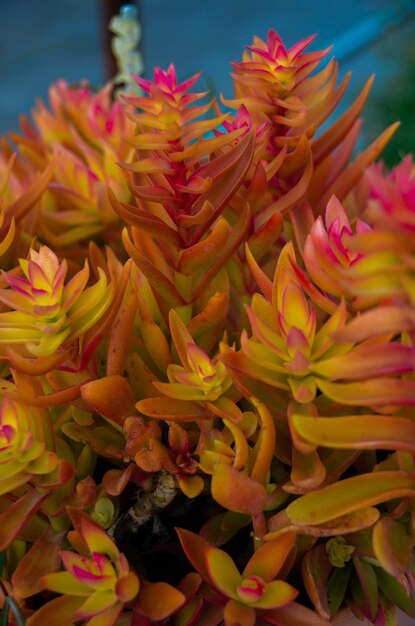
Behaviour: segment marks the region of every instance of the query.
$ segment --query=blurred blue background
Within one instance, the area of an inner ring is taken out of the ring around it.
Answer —
[[[318,35],[312,46],[316,50],[334,44],[333,53],[340,62],[339,80],[348,70],[352,69],[352,80],[341,107],[347,107],[360,90],[371,72],[377,75],[367,114],[366,132],[372,136],[400,116],[399,106],[393,100],[400,88],[415,101],[415,96],[412,79],[398,78],[405,74],[405,63],[415,39],[415,0],[209,0],[139,0],[138,4],[143,30],[141,48],[145,64],[145,76],[151,78],[154,66],[165,68],[173,61],[181,79],[202,69],[201,89],[206,87],[228,97],[232,96],[229,61],[239,60],[244,46],[251,43],[254,33],[264,39],[269,28],[277,29],[287,46],[313,33]],[[61,77],[72,83],[87,77],[93,85],[101,85],[105,79],[105,50],[108,46],[104,24],[109,3],[104,0],[61,0],[53,4],[48,1],[18,0],[13,1],[0,0],[0,133],[17,129],[19,113],[31,111],[37,97],[46,98],[49,84]],[[386,110],[378,116],[377,105]],[[404,140],[405,129],[399,132]]]

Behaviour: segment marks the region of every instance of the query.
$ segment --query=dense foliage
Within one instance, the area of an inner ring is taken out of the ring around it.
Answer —
[[[273,30],[265,42],[256,37],[233,68],[235,98],[211,102],[193,90],[198,75],[178,84],[174,67],[154,71],[154,80],[135,79],[145,94],[112,98],[112,84],[95,93],[86,83],[73,88],[62,81],[51,87],[48,107],[39,101],[30,120],[22,119],[20,133],[1,140],[0,282],[0,561],[2,624],[117,626],[252,626],[259,624],[325,626],[347,607],[378,626],[392,624],[395,605],[415,617],[415,412],[415,168],[409,156],[389,174],[376,159],[396,128],[389,128],[358,156],[353,155],[371,79],[352,106],[331,125],[326,122],[345,92],[349,75],[338,85],[336,60],[321,63],[330,50],[308,52],[311,37],[288,49]]]

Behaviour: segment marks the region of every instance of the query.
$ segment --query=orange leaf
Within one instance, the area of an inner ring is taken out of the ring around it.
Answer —
[[[206,564],[206,553],[211,547],[207,541],[198,535],[187,530],[186,529],[176,528],[177,533],[184,552],[190,562],[197,571],[209,585],[214,587],[214,584]]]
[[[137,599],[134,603],[134,607],[144,615],[155,621],[161,621],[166,619],[180,608],[186,601],[186,596],[176,589],[167,583],[160,582],[158,583],[151,583],[142,586],[138,595]]]
[[[247,243],[254,257],[258,259],[262,258],[266,254],[277,239],[283,227],[283,216],[279,213],[275,213],[259,228],[256,231],[249,239]]]
[[[355,123],[363,108],[366,101],[374,79],[374,75],[368,80],[363,89],[352,105],[346,111],[343,115],[322,134],[317,139],[312,142],[312,150],[315,167],[329,155],[342,141]]]
[[[110,495],[116,496],[120,495],[128,483],[134,470],[134,464],[130,464],[125,470],[112,469],[106,472],[103,478],[103,485],[106,491]]]
[[[399,123],[394,123],[388,128],[373,142],[361,153],[356,157],[355,161],[348,166],[329,187],[325,193],[320,198],[318,206],[318,212],[322,213],[326,206],[332,195],[334,195],[342,202],[350,191],[357,183],[362,176],[366,168],[373,163],[398,128]]]
[[[122,233],[122,238],[125,248],[136,264],[147,278],[153,288],[161,295],[168,305],[174,308],[185,304],[185,302],[176,288],[166,275],[164,274],[136,248],[130,238],[125,228]]]
[[[148,212],[129,204],[118,201],[114,193],[109,188],[108,192],[110,201],[114,209],[124,222],[141,229],[154,236],[166,241],[175,246],[179,247],[184,244],[179,234],[162,220]]]
[[[56,165],[56,161],[51,161],[47,167],[43,171],[34,181],[32,185],[12,204],[8,207],[5,220],[0,231],[0,236],[3,232],[10,224],[13,217],[17,220],[24,217],[37,201],[40,199],[52,177]]]
[[[276,212],[283,213],[301,201],[304,197],[307,191],[313,172],[313,164],[310,147],[308,143],[306,143],[306,158],[307,160],[301,177],[294,187],[260,213],[258,220],[259,225],[263,224]],[[300,141],[307,142],[305,135],[303,135]]]
[[[169,324],[171,335],[180,359],[186,371],[192,371],[188,360],[188,351],[187,346],[194,343],[193,338],[184,322],[176,311],[173,308],[169,313]]]
[[[245,247],[246,261],[251,272],[259,287],[267,300],[271,302],[272,296],[272,281],[267,277],[258,264],[253,255],[247,243],[246,242]]]
[[[193,208],[193,213],[197,213],[207,201],[214,207],[214,211],[211,216],[207,221],[198,227],[193,234],[193,242],[199,241],[208,228],[216,219],[226,204],[242,182],[244,177],[253,157],[255,145],[255,138],[253,132],[248,132],[233,148],[224,154],[213,159],[198,171],[198,176],[211,177],[214,182],[208,191],[200,196]]]
[[[22,356],[14,349],[10,346],[7,346],[7,352],[10,359],[10,363],[18,370],[31,376],[40,376],[48,373],[54,369],[56,369],[66,361],[71,359],[74,354],[74,350],[72,348],[64,351],[41,357],[35,359],[31,358],[29,359]]]
[[[296,544],[296,533],[292,531],[288,531],[279,537],[273,540],[264,543],[256,550],[243,571],[243,577],[245,578],[252,575],[256,575],[262,578],[266,582],[273,580],[278,574],[289,554]]]
[[[322,484],[326,476],[326,471],[317,451],[311,451],[304,453],[299,451],[295,448],[292,449],[292,469],[290,477],[294,485],[306,491],[309,491],[316,488]]]
[[[201,279],[193,289],[192,300],[194,302],[200,297],[203,292],[213,280],[227,261],[236,251],[243,242],[246,237],[250,225],[251,215],[249,205],[246,203],[241,212],[238,222],[232,227],[230,235],[226,244],[216,255],[213,262],[203,274]]]
[[[220,504],[231,511],[252,515],[256,515],[262,513],[265,507],[267,499],[267,494],[264,486],[260,483],[252,479],[245,473],[237,471],[233,466],[222,464],[216,464],[213,469],[211,490],[213,498]]]
[[[224,218],[220,217],[214,225],[211,231],[207,237],[191,246],[186,248],[181,252],[178,264],[178,271],[189,276],[196,273],[214,259],[226,245],[230,235],[230,227],[228,223]]]
[[[147,416],[166,420],[185,421],[193,421],[211,417],[203,407],[195,402],[189,401],[179,400],[172,398],[154,397],[141,400],[136,404],[137,410]]]
[[[185,495],[189,498],[194,498],[198,496],[203,490],[204,486],[204,482],[202,477],[197,475],[190,476],[183,474],[178,475],[178,483],[180,488]]]
[[[254,451],[254,461],[250,475],[251,479],[266,484],[266,475],[269,470],[273,457],[275,449],[275,427],[273,419],[269,410],[261,401],[255,398],[251,398],[251,402],[255,406],[261,427],[260,433]]]
[[[119,165],[124,168],[135,173],[141,173],[148,174],[153,173],[162,174],[160,173],[173,175],[175,172],[171,165],[166,159],[159,158],[153,157],[155,158],[149,158],[141,159],[137,161],[130,163],[120,163]]]
[[[223,615],[225,619],[225,626],[231,626],[235,624],[239,626],[255,626],[256,620],[256,613],[254,609],[234,600],[230,600],[225,606]]]
[[[33,615],[27,620],[27,626],[45,626],[45,624],[52,624],[55,626],[67,626],[73,622],[75,612],[85,601],[85,597],[79,597],[64,595],[51,601],[44,605]]]
[[[82,385],[81,390],[81,398],[91,407],[93,411],[122,426],[126,417],[134,413],[135,405],[134,395],[130,386],[126,379],[119,375],[116,374],[104,377]]]
[[[110,332],[107,353],[107,375],[122,375],[124,371],[126,358],[128,353],[130,339],[133,333],[133,329],[136,316],[138,303],[136,293],[132,293],[124,307],[115,322]]]

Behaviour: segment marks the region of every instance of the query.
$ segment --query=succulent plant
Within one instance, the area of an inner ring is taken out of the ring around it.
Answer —
[[[134,78],[144,94],[112,92],[112,84],[94,93],[87,83],[72,87],[61,81],[51,88],[49,106],[39,103],[20,133],[2,141],[0,215],[0,604],[2,625],[40,626],[51,620],[55,626],[184,626],[325,625],[346,609],[376,625],[392,624],[394,606],[415,618],[415,377],[414,239],[415,167],[409,155],[389,174],[376,159],[396,127],[389,128],[353,160],[352,154],[360,126],[359,117],[370,88],[370,80],[354,104],[329,127],[326,122],[345,92],[349,76],[338,86],[336,60],[321,64],[330,51],[307,52],[311,37],[287,49],[278,34],[270,30],[266,42],[256,37],[239,63],[234,63],[235,98],[223,99],[229,111],[192,89],[200,75],[179,83],[174,66],[155,70],[153,80]]]

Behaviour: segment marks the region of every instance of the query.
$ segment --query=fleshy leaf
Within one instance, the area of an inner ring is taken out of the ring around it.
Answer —
[[[213,471],[211,491],[214,499],[230,511],[251,515],[255,515],[263,512],[267,499],[267,494],[264,486],[260,483],[251,479],[246,473],[237,471],[233,466],[220,463],[215,465]]]
[[[20,562],[13,573],[12,582],[14,588],[18,596],[24,598],[28,597],[37,593],[43,589],[40,579],[43,575],[58,571],[60,563],[59,551],[62,540],[62,533],[58,534],[53,532],[49,527],[31,547]]]
[[[334,383],[318,379],[318,385],[323,394],[332,400],[347,405],[375,406],[402,405],[415,405],[415,382],[412,380],[405,380],[385,378],[378,378],[359,382],[343,383]]]
[[[241,584],[242,580],[241,574],[238,571],[231,557],[225,552],[216,548],[209,548],[206,553],[206,564],[211,578],[214,582],[216,588],[227,597],[237,599],[236,587]]]
[[[93,411],[122,426],[125,418],[134,413],[134,395],[128,381],[120,375],[111,375],[87,383],[81,387],[81,398],[91,407]]]
[[[413,594],[409,595],[396,577],[389,574],[381,568],[375,568],[375,571],[379,587],[387,598],[396,606],[406,613],[408,615],[415,618],[415,601]]]
[[[289,554],[294,547],[296,540],[296,533],[291,531],[285,533],[276,539],[267,541],[256,550],[246,566],[242,574],[244,578],[254,575],[260,576],[265,582],[269,582],[275,578],[282,567]]]
[[[149,417],[157,418],[167,420],[173,420],[178,422],[185,421],[193,421],[209,417],[206,410],[199,404],[195,402],[170,398],[155,397],[141,400],[136,405],[138,411]]]
[[[255,609],[246,606],[234,600],[230,600],[224,607],[223,616],[225,620],[225,626],[231,625],[238,624],[238,626],[255,626],[256,617]]]
[[[294,530],[298,533],[309,535],[311,537],[329,537],[351,533],[371,527],[379,520],[380,512],[375,507],[367,507],[332,519],[322,524],[310,525],[312,524],[302,525],[291,523],[286,515],[285,511],[280,512],[284,515],[277,514],[268,520],[269,531],[265,537],[269,540],[279,536],[289,530]]]
[[[0,514],[0,551],[5,550],[18,534],[21,528],[24,527],[30,518],[40,507],[42,503],[46,498],[48,494],[43,494],[33,490],[29,490],[26,494],[19,498]]]
[[[28,626],[44,626],[49,623],[55,626],[67,626],[73,622],[75,612],[84,602],[84,597],[78,597],[63,595],[49,602],[36,611],[35,614],[28,619]]]
[[[347,588],[352,570],[352,566],[351,562],[343,568],[335,568],[328,582],[327,589],[327,594],[330,610],[330,614],[333,616],[337,614],[342,604]]]
[[[286,582],[282,580],[277,580],[268,583],[265,591],[262,597],[255,602],[255,607],[259,609],[275,609],[293,602],[299,593],[296,589]]]
[[[267,611],[266,616],[267,622],[279,626],[306,626],[331,626],[331,623],[314,612],[300,604],[295,602],[291,602],[283,607]]]
[[[371,474],[365,474],[345,479],[302,496],[288,505],[286,512],[291,522],[301,525],[310,524],[320,524],[345,514],[395,498],[415,495],[415,474],[402,471],[392,472],[383,472],[379,471]]]
[[[310,417],[302,415],[293,415],[291,419],[298,434],[306,440],[320,446],[341,449],[355,448],[360,449],[394,449],[415,452],[415,425],[413,421],[402,417],[379,415],[364,415],[333,417]]]
[[[384,569],[390,574],[397,577],[410,571],[414,558],[413,548],[415,544],[414,539],[406,531],[405,525],[396,521],[390,516],[385,516],[377,522],[373,530],[373,547],[375,555]]]
[[[185,529],[176,528],[176,531],[183,549],[187,557],[197,571],[205,580],[209,585],[215,587],[206,564],[206,553],[211,547],[207,541],[198,535]]]
[[[320,616],[326,619],[330,619],[330,613],[327,594],[327,582],[333,567],[327,556],[325,546],[321,544],[316,546],[307,552],[304,557],[301,565],[302,575],[306,590],[310,598],[317,610]]]
[[[355,558],[353,561],[357,577],[353,577],[351,583],[351,589],[354,600],[359,608],[369,619],[373,620],[377,614],[378,600],[378,587],[376,578],[375,569],[370,563],[361,558]]]
[[[142,586],[139,594],[134,606],[144,615],[155,621],[161,621],[166,619],[173,613],[179,609],[186,602],[186,597],[179,590],[164,582],[146,584]]]
[[[116,561],[119,555],[119,552],[116,546],[105,530],[93,523],[86,518],[81,518],[81,529],[82,535],[91,553],[103,553],[108,555],[112,560]]]

